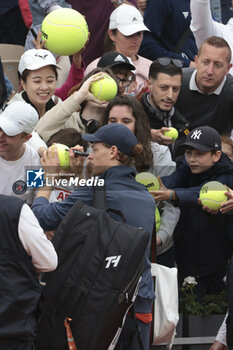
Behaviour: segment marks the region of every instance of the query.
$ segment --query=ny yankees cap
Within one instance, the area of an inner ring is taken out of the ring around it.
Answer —
[[[107,52],[101,57],[97,65],[97,66],[102,68],[109,67],[114,67],[120,65],[125,67],[125,69],[131,70],[135,70],[135,67],[126,56],[118,52]]]
[[[180,146],[183,147],[189,147],[205,152],[217,150],[221,150],[222,146],[221,145],[221,139],[219,134],[214,128],[207,126],[200,126],[200,127],[193,129],[186,137],[186,141]]]
[[[145,31],[149,31],[149,29],[144,25],[143,18],[141,14],[137,8],[135,6],[126,4],[123,4],[119,6],[111,13],[110,18],[109,29],[118,29],[123,35],[128,36],[129,36],[138,32]]]
[[[123,153],[127,155],[131,155],[131,150],[138,142],[136,137],[129,128],[122,124],[114,123],[113,124],[109,124],[105,125],[100,128],[93,134],[84,134],[80,136],[84,139],[84,140],[92,143],[95,142],[102,142],[107,144],[111,146],[114,145]]]
[[[50,51],[43,49],[31,49],[29,50],[28,50],[21,56],[18,68],[19,72],[21,76],[25,69],[32,70],[36,70],[43,67],[47,66],[52,65],[59,69],[61,69],[61,67],[60,66],[56,64],[56,60],[52,53]]]

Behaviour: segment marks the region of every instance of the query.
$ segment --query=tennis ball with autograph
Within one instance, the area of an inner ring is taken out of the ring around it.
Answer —
[[[69,151],[68,153],[69,147],[63,144],[55,143],[50,148],[54,150],[55,145],[57,148],[58,154],[60,166],[62,170],[69,170],[70,160]]]
[[[113,99],[116,96],[118,89],[116,81],[108,75],[105,75],[104,78],[101,79],[97,81],[91,83],[90,90],[91,93],[98,99],[102,101],[109,101]]]
[[[211,209],[217,210],[220,209],[222,203],[223,203],[228,200],[228,198],[225,193],[227,192],[227,190],[226,186],[221,183],[217,181],[212,181],[205,183],[202,187],[199,196],[202,205],[207,207]]]
[[[83,15],[77,11],[73,9],[67,8],[61,8],[53,11],[48,14],[44,19],[41,26],[42,40],[46,40],[45,46],[52,52],[58,55],[66,56],[72,55],[77,52],[81,50],[85,45],[88,39],[88,26],[86,21]]]
[[[156,191],[160,189],[160,184],[156,176],[151,173],[147,172],[141,172],[136,175],[135,179],[146,187],[149,192],[152,191]]]

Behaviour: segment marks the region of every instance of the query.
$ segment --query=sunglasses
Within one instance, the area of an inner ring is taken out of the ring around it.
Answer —
[[[169,63],[173,63],[176,67],[181,68],[183,67],[183,62],[181,60],[168,57],[159,57],[161,58],[157,58],[158,62],[162,65],[165,66],[171,64]]]

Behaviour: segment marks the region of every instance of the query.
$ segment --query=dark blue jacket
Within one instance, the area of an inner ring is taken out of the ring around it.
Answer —
[[[180,219],[174,233],[174,241],[176,260],[178,265],[186,276],[204,276],[217,272],[225,274],[227,262],[232,253],[233,233],[233,215],[223,214],[212,215],[203,210],[201,205],[198,204],[199,192],[204,183],[211,181],[218,181],[233,188],[233,167],[232,163],[226,155],[222,154],[220,160],[213,166],[205,172],[198,174],[192,174],[185,160],[181,163],[176,172],[169,176],[162,178],[163,183],[169,188],[174,189],[178,198],[177,203],[181,211],[180,215]]]
[[[155,204],[153,198],[149,193],[146,188],[135,180],[135,169],[125,166],[115,166],[110,168],[99,177],[105,180],[107,207],[121,211],[125,218],[127,223],[137,227],[141,227],[152,234],[154,224],[155,208]],[[48,200],[42,197],[36,198],[33,204],[32,209],[40,224],[44,230],[55,230],[68,211],[78,199],[82,201],[86,204],[92,205],[93,199],[93,188],[88,185],[83,187],[79,187],[74,191],[62,202],[48,203]],[[150,271],[149,248],[148,248],[142,279],[140,285],[138,297],[135,306],[136,311],[146,313],[151,312],[151,308],[154,297],[153,285]],[[118,221],[120,217],[113,217]]]
[[[18,0],[1,0],[0,3],[0,15],[1,15],[7,12],[18,5]]]
[[[180,39],[189,27],[191,19],[190,6],[190,0],[149,0],[144,15],[144,22],[150,31],[151,32],[144,32],[144,37],[140,49],[139,54],[153,61],[157,58],[165,56],[176,58],[183,60],[184,66],[188,67],[190,64],[190,60],[194,62],[194,57],[197,52],[194,36],[190,31],[190,33],[179,52],[175,54],[174,50]]]

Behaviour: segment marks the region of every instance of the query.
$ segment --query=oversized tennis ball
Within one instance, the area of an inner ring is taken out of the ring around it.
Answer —
[[[226,186],[221,183],[217,181],[210,181],[202,186],[199,196],[201,202],[203,206],[206,206],[211,209],[217,210],[221,207],[221,203],[225,202],[228,199],[226,195],[227,190]]]
[[[155,191],[160,189],[160,185],[158,180],[156,176],[148,172],[140,172],[142,173],[138,173],[135,178],[137,181],[146,186],[146,187],[149,192],[151,191]]]
[[[156,206],[155,211],[155,223],[156,231],[157,233],[160,228],[161,220],[161,219],[159,210]]]
[[[71,55],[81,50],[85,45],[87,41],[88,37],[88,27],[85,19],[83,15],[77,11],[69,8],[60,8],[49,13],[44,19],[41,26],[42,40],[46,40],[45,46],[52,52],[58,55]]]
[[[101,79],[92,83],[91,84],[90,88],[90,92],[98,99],[102,101],[109,101],[113,99],[116,96],[117,92],[118,89],[117,84],[114,79],[109,76],[110,75],[105,75],[104,78]]]
[[[165,131],[164,134],[164,136],[172,138],[174,140],[176,140],[178,137],[178,133],[177,129],[176,129],[173,127],[169,127],[170,130],[169,131]]]
[[[69,153],[68,151],[69,147],[63,144],[55,143],[51,146],[51,147],[53,150],[55,146],[57,147],[59,160],[60,166],[62,170],[67,170],[69,169],[70,159]]]

